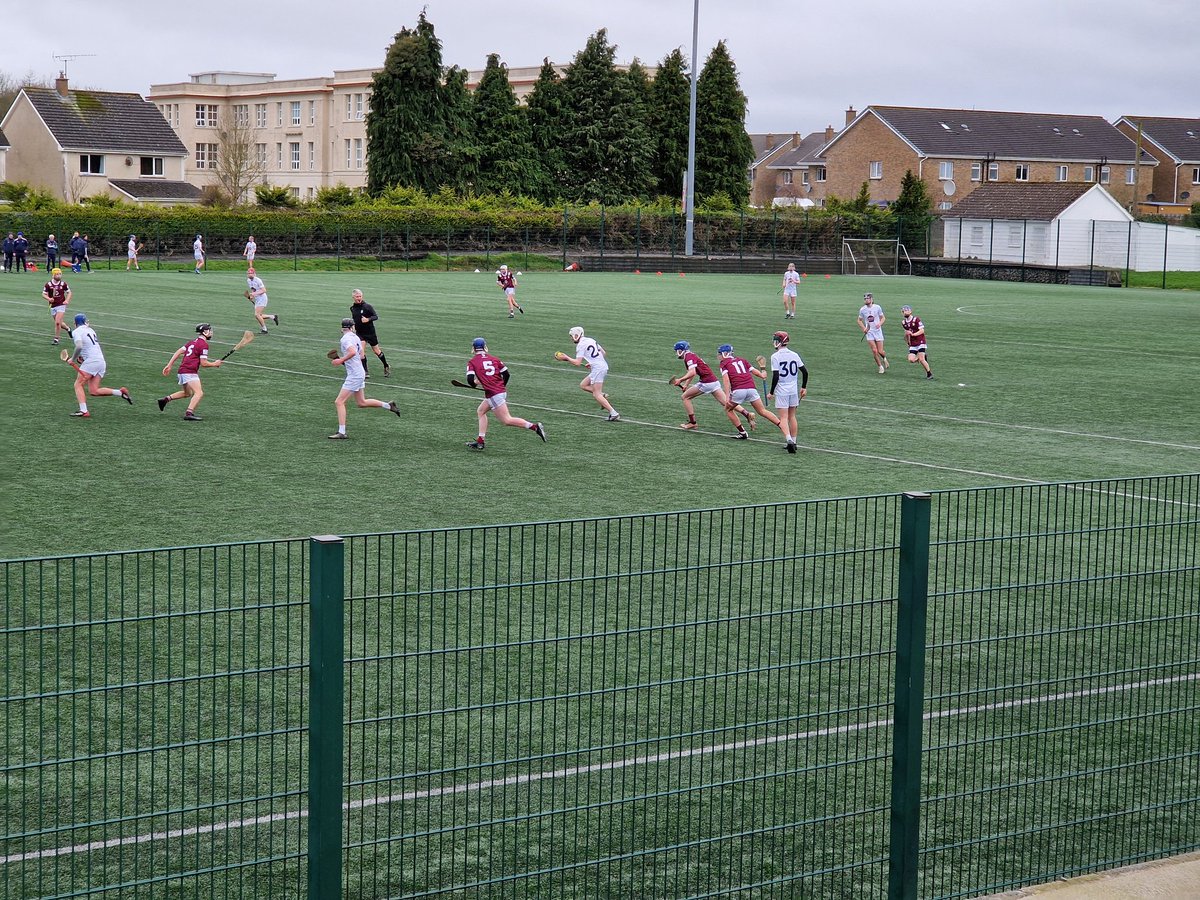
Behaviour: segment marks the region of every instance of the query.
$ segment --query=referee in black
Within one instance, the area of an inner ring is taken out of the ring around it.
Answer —
[[[369,345],[384,367],[384,377],[390,376],[391,370],[385,355],[380,347],[375,328],[375,323],[379,317],[373,306],[365,302],[361,289],[355,289],[352,295],[353,301],[350,309],[351,317],[355,325],[355,332],[360,339]],[[366,366],[364,360],[364,371]]]

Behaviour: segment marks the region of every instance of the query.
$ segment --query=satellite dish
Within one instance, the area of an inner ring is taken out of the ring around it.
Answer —
[[[945,196],[953,196],[956,191],[956,183],[952,180],[948,180],[943,183],[943,192]]]
[[[1189,191],[1185,191],[1181,193],[1181,199],[1185,199],[1185,200],[1190,198],[1190,193]]]
[[[812,185],[813,184],[809,183],[805,185],[805,190],[807,193],[811,193],[812,189]],[[1184,196],[1186,197],[1186,193]]]

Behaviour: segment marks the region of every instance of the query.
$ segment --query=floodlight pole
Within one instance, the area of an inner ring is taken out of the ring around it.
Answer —
[[[691,66],[690,102],[688,152],[688,162],[685,183],[685,256],[689,257],[693,255],[695,190],[696,126],[697,111],[698,43],[698,14],[699,0],[694,0],[693,31]]]

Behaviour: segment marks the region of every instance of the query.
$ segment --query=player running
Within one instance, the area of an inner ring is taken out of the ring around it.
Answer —
[[[516,280],[507,265],[501,265],[497,273],[497,283],[504,291],[508,305],[508,318],[514,318],[516,312],[524,313],[523,309],[515,298]]]
[[[221,360],[212,361],[208,360],[209,341],[213,334],[212,324],[202,323],[196,326],[197,337],[186,343],[175,352],[163,370],[163,376],[169,376],[176,360],[182,358],[177,373],[177,379],[182,389],[157,400],[161,412],[169,402],[187,397],[190,401],[183,417],[185,421],[202,421],[194,411],[203,397],[199,372],[200,368],[219,367],[223,364]]]
[[[543,425],[512,416],[507,407],[507,384],[511,375],[501,360],[489,354],[484,337],[477,337],[472,342],[473,354],[466,367],[466,382],[472,388],[480,387],[484,392],[485,398],[477,407],[478,435],[476,440],[465,445],[470,449],[480,451],[485,450],[485,441],[488,424],[487,414],[490,410],[501,424],[532,430],[545,442],[547,438]]]
[[[369,346],[384,366],[384,376],[389,378],[391,371],[375,330],[375,323],[379,317],[372,305],[364,301],[361,289],[355,289],[352,293],[352,304],[350,308],[351,317],[355,324],[355,331],[358,337]],[[364,372],[366,367],[364,361]]]
[[[201,274],[201,270],[205,265],[205,254],[201,235],[197,234],[193,244],[193,248],[195,267],[194,273],[198,275]]]
[[[127,388],[123,387],[116,389],[101,387],[101,381],[106,373],[106,361],[94,330],[89,326],[86,315],[79,313],[74,316],[75,327],[72,333],[75,346],[74,358],[78,368],[78,373],[74,383],[74,391],[78,404],[78,411],[71,414],[73,417],[90,418],[84,389],[86,385],[88,396],[116,396],[132,405],[133,401]]]
[[[905,332],[908,345],[908,353],[907,358],[910,363],[915,363],[919,362],[926,372],[925,377],[930,380],[934,377],[927,359],[927,349],[924,325],[921,319],[913,313],[911,306],[905,305],[901,307],[902,317],[902,326]]]
[[[722,385],[728,396],[730,404],[740,405],[749,404],[755,411],[747,414],[752,431],[755,427],[755,414],[764,418],[777,427],[781,427],[780,419],[767,409],[757,389],[754,377],[766,380],[766,372],[752,365],[746,360],[735,355],[732,345],[725,343],[716,348],[721,358],[719,365]]]
[[[400,405],[394,400],[390,402],[369,398],[363,388],[367,380],[367,371],[363,366],[364,353],[362,340],[354,332],[354,320],[348,317],[342,320],[342,338],[338,345],[338,350],[329,350],[332,365],[346,367],[346,380],[342,382],[342,387],[333,403],[337,408],[338,430],[329,436],[330,441],[346,441],[346,402],[351,396],[358,407],[376,406],[400,416]]]
[[[794,319],[798,284],[800,283],[800,274],[796,271],[794,263],[789,263],[783,277],[782,290],[785,319]]]
[[[610,403],[602,389],[609,369],[605,350],[595,339],[586,336],[582,326],[573,326],[568,332],[571,339],[576,345],[576,354],[573,358],[565,354],[556,354],[556,358],[576,366],[585,365],[589,370],[579,385],[580,389],[591,394],[600,406],[608,412],[606,421],[615,422],[620,420],[620,415]]]
[[[45,283],[43,290],[43,298],[48,301],[50,312],[54,318],[54,333],[52,344],[57,345],[60,341],[60,332],[63,327],[63,319],[71,298],[71,290],[62,277],[62,269],[55,267],[51,272],[51,280]]]
[[[266,319],[270,318],[277,327],[279,323],[279,318],[277,314],[266,314],[265,309],[269,302],[268,294],[262,279],[257,276],[255,268],[251,265],[247,270],[247,289],[245,293],[246,298],[254,304],[254,315],[260,326],[260,334],[267,334]]]
[[[768,400],[774,397],[776,408],[779,412],[780,427],[785,436],[787,453],[795,454],[798,429],[796,413],[799,402],[805,397],[809,374],[801,358],[787,346],[791,340],[787,332],[776,331],[772,337],[775,350],[771,357],[771,385],[767,395]]]
[[[702,394],[711,395],[725,410],[727,416],[738,432],[733,439],[746,440],[750,437],[736,414],[744,415],[748,421],[753,422],[753,415],[741,407],[729,401],[719,381],[710,368],[700,357],[691,350],[688,341],[682,340],[675,343],[674,350],[678,358],[682,360],[687,370],[685,375],[670,379],[672,385],[683,387],[682,403],[688,418],[687,422],[680,424],[682,429],[693,430],[698,427],[692,402],[693,398]],[[687,384],[694,378],[698,379],[697,384]]]
[[[881,308],[875,304],[871,293],[864,293],[864,303],[858,313],[858,324],[871,348],[874,361],[878,367],[878,374],[884,374],[888,367],[889,363],[884,352],[884,338],[882,328],[886,320],[885,316]]]

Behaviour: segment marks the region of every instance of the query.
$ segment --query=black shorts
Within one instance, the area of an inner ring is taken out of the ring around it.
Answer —
[[[369,345],[373,348],[378,346],[379,342],[376,334],[374,330],[365,333],[357,330],[356,331],[357,336],[365,343]]]

